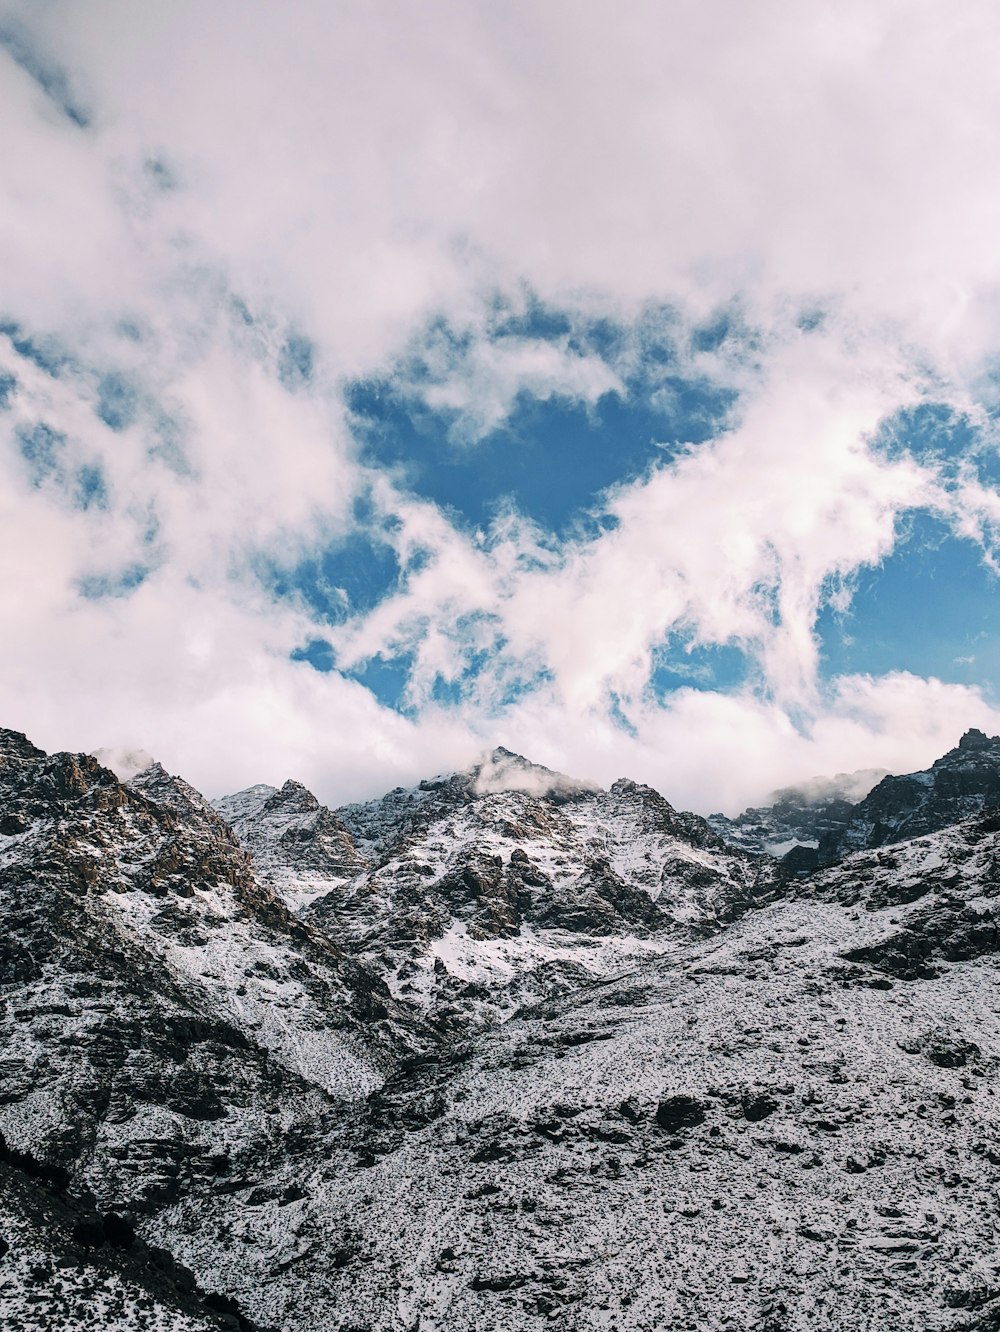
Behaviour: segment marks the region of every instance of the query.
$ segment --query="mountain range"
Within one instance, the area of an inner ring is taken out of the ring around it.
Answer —
[[[500,747],[472,768],[331,811],[298,782],[252,788],[213,802],[155,762],[124,782],[92,755],[44,753],[17,731],[0,731],[0,1328],[240,1329],[247,1332],[471,1332],[482,1328],[635,1329],[1000,1329],[998,897],[1000,890],[1000,739],[971,730],[927,771],[898,777],[872,770],[788,790],[736,819],[679,812],[654,789],[622,778],[605,789],[552,772]]]

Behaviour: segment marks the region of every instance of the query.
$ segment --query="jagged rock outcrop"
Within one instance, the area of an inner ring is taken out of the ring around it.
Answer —
[[[771,875],[758,858],[730,850],[699,816],[676,811],[661,794],[623,778],[607,790],[571,780],[500,749],[470,771],[425,781],[411,791],[395,790],[379,801],[337,811],[357,843],[367,849],[368,868],[308,905],[303,916],[386,977],[394,993],[437,1011],[491,1014],[513,1005],[526,971],[559,984],[559,969],[546,966],[551,961],[571,962],[596,978],[655,937],[715,930],[764,891]]]
[[[886,776],[854,809],[843,827],[820,841],[820,862],[828,862],[852,851],[899,842],[941,829],[989,808],[1000,807],[1000,737],[989,737],[974,728],[963,735],[958,745],[933,763],[929,770],[901,776]]]
[[[866,770],[822,783],[775,793],[773,804],[746,811],[735,820],[714,814],[709,820],[710,825],[729,845],[783,857],[788,874],[806,874],[856,851],[904,841],[946,827],[986,809],[1000,807],[1000,737],[990,737],[973,728],[964,734],[958,745],[933,763],[928,770],[897,776]],[[848,790],[871,783],[871,789],[854,804],[847,797]]]
[[[0,1316],[5,1329],[43,1327],[69,1332],[92,1327],[124,1329],[134,1332],[209,1332],[221,1328],[250,1332],[266,1332],[229,1297],[201,1286],[192,1272],[174,1258],[168,1249],[142,1241],[129,1219],[113,1211],[100,1211],[89,1194],[68,1193],[69,1180],[53,1176],[29,1154],[9,1149],[0,1136]]]
[[[254,876],[251,862],[228,827],[190,787],[157,768],[127,787],[89,755],[46,755],[10,733],[0,733],[0,801],[7,831],[0,838],[0,1125],[8,1149],[98,1208],[133,1218],[146,1242],[158,1244],[165,1225],[179,1241],[170,1251],[209,1279],[202,1246],[221,1258],[214,1234],[242,1216],[241,1190],[281,1183],[269,1206],[276,1215],[283,1189],[295,1187],[301,1150],[323,1159],[343,1105],[362,1100],[400,1060],[428,1046],[429,1034],[394,1002],[383,984],[301,921]],[[206,1285],[223,1299],[267,1276],[283,1244],[265,1229],[261,1241],[241,1247],[241,1266]]]

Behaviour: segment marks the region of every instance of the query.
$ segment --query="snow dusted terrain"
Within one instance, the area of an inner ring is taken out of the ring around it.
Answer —
[[[605,791],[497,750],[473,769],[332,812],[296,783],[251,789],[212,804],[155,763],[123,782],[92,757],[42,752],[9,730],[0,740],[0,1328],[286,1329],[290,1332],[466,1332],[482,1329],[965,1329],[1000,1329],[1000,1092],[1000,935],[1000,742],[972,731],[927,773],[882,780],[853,804],[837,791],[788,811],[752,811],[765,839],[826,803],[827,828],[781,859],[753,850],[752,825],[679,813],[657,792],[623,779]]]
[[[280,790],[261,784],[215,803],[215,809],[231,827],[247,850],[253,853],[257,874],[271,885],[294,910],[352,878],[367,865],[340,819],[322,805],[302,784],[289,780]]]
[[[888,773],[882,769],[863,769],[829,779],[815,778],[801,785],[774,791],[766,806],[748,809],[734,819],[716,813],[707,819],[711,827],[726,841],[745,850],[781,857],[796,846],[818,848],[821,840],[837,835],[853,815],[854,803],[861,801]]]
[[[862,770],[827,780],[819,779],[774,793],[769,807],[747,810],[735,820],[712,814],[708,824],[733,846],[781,857],[793,852],[790,865],[796,869],[811,869],[864,847],[892,843],[939,829],[1000,803],[1000,737],[988,737],[979,730],[969,730],[956,747],[934,762],[930,769],[902,776],[893,776],[876,769]]]

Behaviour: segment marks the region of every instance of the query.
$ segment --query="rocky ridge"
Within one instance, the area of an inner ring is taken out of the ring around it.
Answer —
[[[926,800],[855,804],[850,820],[861,845],[810,871],[729,846],[703,821],[628,780],[601,791],[497,750],[478,767],[339,811],[326,811],[302,787],[256,788],[214,805],[156,765],[124,783],[86,755],[45,755],[13,731],[0,737],[0,1327],[275,1328],[293,1332],[429,1332],[489,1328],[747,1329],[996,1328],[1000,1323],[997,1186],[1000,1181],[1000,1007],[997,988],[1000,816],[989,809],[991,747],[973,735],[933,767]]]
[[[876,784],[889,774],[883,769],[866,769],[828,779],[817,779],[773,792],[764,806],[749,808],[733,819],[719,813],[708,816],[708,824],[724,841],[745,851],[782,857],[795,847],[818,848],[820,841],[838,833],[849,822],[856,802],[864,798]]]
[[[369,808],[355,826],[391,828],[366,844],[373,850],[370,866],[348,886],[312,902],[304,916],[384,975],[396,995],[451,1010],[457,1003],[464,1019],[478,1006],[519,1006],[526,992],[585,974],[596,976],[620,968],[625,957],[661,948],[666,940],[709,932],[740,911],[769,876],[759,859],[726,848],[701,818],[678,812],[654,790],[622,779],[607,790],[571,786],[556,773],[542,796],[517,788],[481,792],[475,771],[419,787],[410,803],[397,792],[387,798],[396,818],[394,825],[385,808]],[[348,827],[352,811],[339,811]]]
[[[367,864],[340,817],[319,803],[315,796],[299,783],[289,779],[280,789],[261,784],[215,802],[213,808],[252,855],[258,873],[295,910],[357,875]]]
[[[376,800],[330,812],[292,781],[279,790],[258,786],[216,802],[274,890],[299,903],[301,916],[386,980],[394,994],[437,1020],[453,1025],[518,1007],[525,999],[620,967],[624,957],[657,949],[672,935],[686,937],[713,930],[764,890],[770,871],[758,858],[729,849],[699,816],[677,811],[655,790],[623,779],[607,790],[551,771],[500,748],[468,771],[425,780],[413,789],[399,788]]]
[[[744,850],[784,857],[790,869],[807,872],[838,861],[851,852],[906,840],[944,827],[1000,804],[1000,737],[990,737],[973,728],[964,734],[956,747],[934,762],[929,769],[898,776],[867,770],[776,792],[768,806],[749,809],[733,820],[718,814],[710,816],[709,824],[727,843]],[[863,797],[852,802],[848,793],[861,786]]]
[[[829,863],[852,851],[903,841],[937,830],[1000,804],[1000,737],[989,737],[975,728],[965,733],[956,747],[934,762],[928,770],[901,776],[886,776],[853,810],[844,827],[819,843],[820,860]]]

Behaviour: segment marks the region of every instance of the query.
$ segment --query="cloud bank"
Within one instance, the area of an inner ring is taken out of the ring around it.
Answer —
[[[245,5],[0,3],[0,255],[4,277],[0,322],[0,718],[48,746],[143,748],[211,793],[294,774],[329,800],[351,799],[461,764],[500,742],[560,771],[651,781],[678,805],[738,807],[815,772],[923,766],[970,724],[1000,730],[990,669],[914,671],[901,641],[891,670],[830,670],[826,634],[857,631],[859,576],[903,555],[914,514],[934,522],[995,578],[1000,507],[996,438],[1000,195],[991,173],[1000,148],[999,29],[993,5],[763,3],[587,4]],[[926,411],[951,424],[926,443]],[[988,664],[992,638],[969,652]]]

